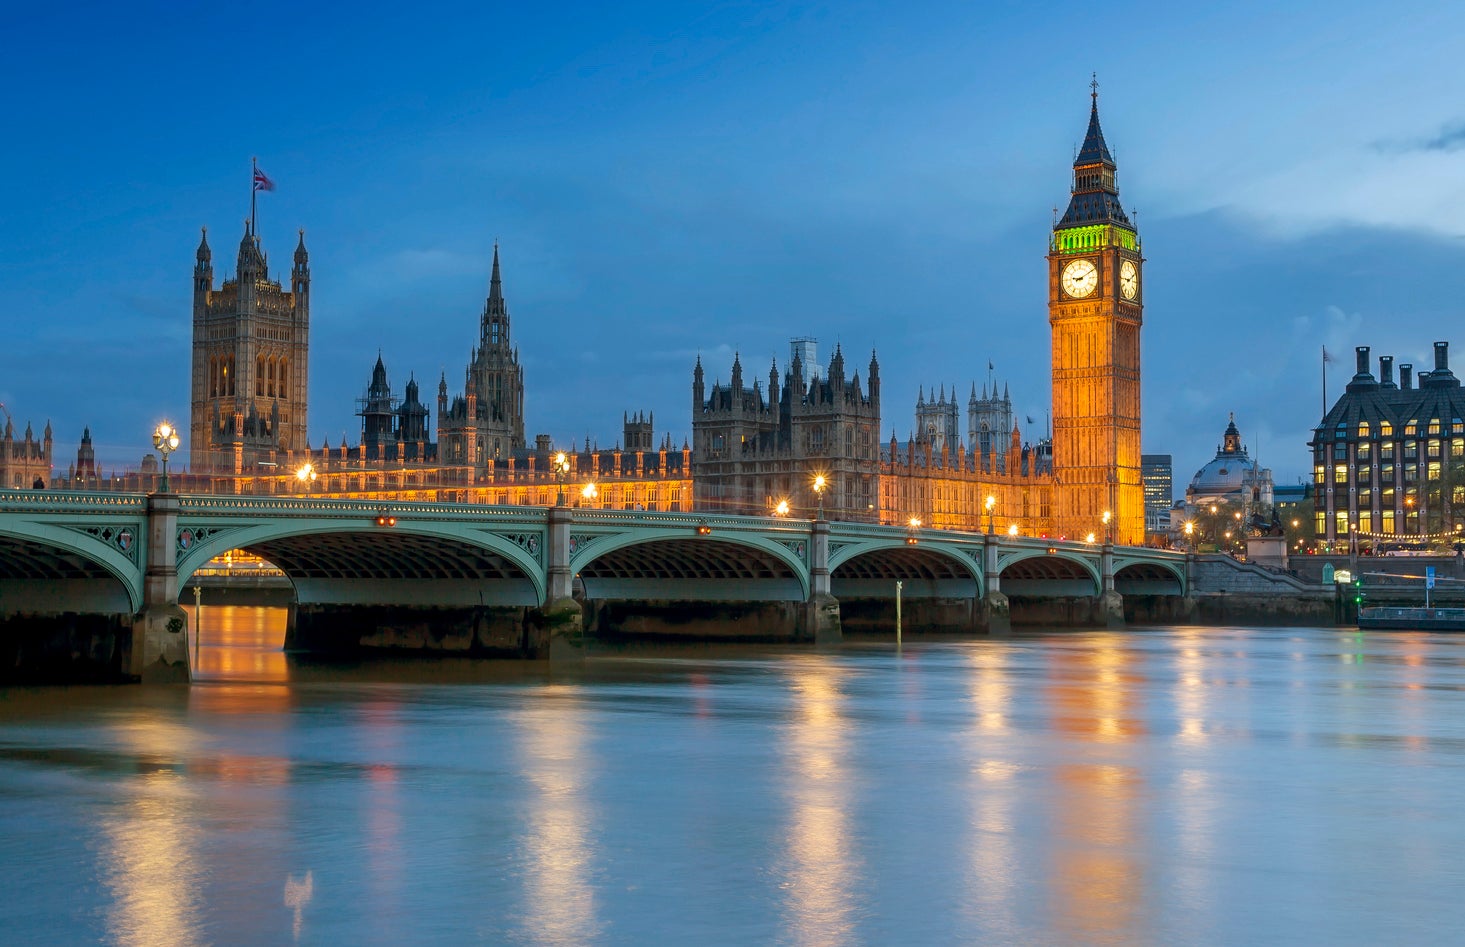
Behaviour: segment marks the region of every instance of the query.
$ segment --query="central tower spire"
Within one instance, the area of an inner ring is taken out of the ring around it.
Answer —
[[[1132,226],[1120,203],[1118,196],[1116,164],[1104,138],[1097,108],[1098,85],[1096,79],[1091,84],[1091,111],[1088,126],[1083,143],[1074,159],[1072,195],[1067,210],[1055,227],[1059,228],[1101,224],[1116,224],[1126,227]]]

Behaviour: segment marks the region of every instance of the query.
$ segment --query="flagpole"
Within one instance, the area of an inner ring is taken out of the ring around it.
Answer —
[[[1322,419],[1326,417],[1328,411],[1328,407],[1326,391],[1326,366],[1328,358],[1325,345],[1322,348],[1322,361],[1321,365],[1322,379],[1322,413],[1320,416],[1320,424]]]
[[[257,157],[252,157],[252,171],[250,179],[251,183],[251,224],[250,226],[251,234],[257,233],[256,219],[257,203],[257,195],[258,189],[256,185],[257,169]]]

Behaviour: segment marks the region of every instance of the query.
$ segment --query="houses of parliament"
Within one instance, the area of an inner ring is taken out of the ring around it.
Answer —
[[[438,379],[434,413],[412,376],[397,395],[380,354],[355,405],[362,426],[357,444],[311,444],[308,434],[310,293],[309,256],[302,231],[285,282],[271,278],[267,254],[252,226],[245,224],[232,275],[217,285],[206,231],[197,249],[194,271],[189,470],[169,474],[176,490],[201,493],[292,494],[489,504],[552,505],[566,492],[573,503],[604,508],[800,515],[930,526],[1141,543],[1144,535],[1140,458],[1140,341],[1143,261],[1139,236],[1119,200],[1116,165],[1101,132],[1095,89],[1085,139],[1074,161],[1070,200],[1049,235],[1047,300],[1051,337],[1052,439],[1024,436],[1006,391],[972,385],[965,436],[960,429],[956,387],[916,398],[913,433],[903,442],[883,436],[879,356],[853,366],[838,345],[821,367],[812,340],[796,340],[784,365],[746,371],[736,355],[726,380],[708,383],[700,357],[691,369],[691,442],[657,436],[651,412],[626,408],[619,442],[609,450],[594,444],[554,444],[546,434],[527,440],[525,383],[495,244],[489,286],[461,387],[451,392],[446,373]],[[39,470],[51,471],[50,439],[16,445],[8,424],[0,452],[0,485],[25,487]],[[45,485],[79,489],[147,489],[152,469],[112,479],[98,473],[87,435],[70,470]]]

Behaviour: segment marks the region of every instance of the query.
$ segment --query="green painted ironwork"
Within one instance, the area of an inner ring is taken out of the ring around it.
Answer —
[[[1110,224],[1099,224],[1086,226],[1061,229],[1054,232],[1050,249],[1063,254],[1086,253],[1112,246],[1117,246],[1135,252],[1140,251],[1140,243],[1137,233],[1130,229]]]

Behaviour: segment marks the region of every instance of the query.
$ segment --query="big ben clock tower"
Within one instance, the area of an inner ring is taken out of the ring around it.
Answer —
[[[1144,516],[1140,453],[1140,334],[1143,294],[1141,245],[1136,230],[1119,203],[1115,164],[1104,140],[1097,111],[1097,82],[1093,86],[1091,114],[1085,140],[1074,162],[1072,196],[1066,212],[1054,225],[1049,254],[1049,314],[1052,343],[1053,460],[1055,477],[1055,519],[1059,534],[1073,540],[1093,533],[1099,541],[1138,545],[1144,541]]]

